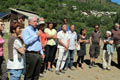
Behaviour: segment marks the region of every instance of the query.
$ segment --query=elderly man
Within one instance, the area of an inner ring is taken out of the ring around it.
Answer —
[[[115,27],[116,28],[112,29],[112,38],[113,36],[115,47],[116,45],[117,55],[118,66],[120,69],[120,26],[117,22],[115,25]]]
[[[40,34],[40,31],[38,31],[36,26],[37,24],[37,18],[35,17],[29,17],[29,23],[28,27],[27,27],[24,29],[22,34],[23,40],[26,46],[26,55],[25,53],[26,57],[26,67],[25,80],[38,80],[39,78],[40,66],[41,68],[40,64],[41,66],[41,57],[44,58],[44,56],[41,43],[40,40],[40,36],[39,38]]]

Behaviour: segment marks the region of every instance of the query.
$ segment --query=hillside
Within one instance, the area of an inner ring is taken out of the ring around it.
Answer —
[[[111,11],[118,12],[120,8],[120,6],[110,2],[109,0],[0,0],[0,8],[1,8],[0,12],[9,12],[9,9],[10,7],[15,8],[19,8],[28,10],[36,12],[39,16],[41,16],[45,18],[46,22],[49,21],[55,21],[59,24],[62,23],[62,19],[65,17],[69,19],[68,20],[69,24],[75,24],[75,25],[77,28],[77,32],[79,32],[79,28],[85,27],[91,27],[91,26],[93,27],[94,24],[99,24],[103,27],[107,26],[107,29],[111,29],[111,26],[113,26],[113,24],[116,20],[118,16],[113,16],[112,18],[106,17],[108,16],[102,17],[98,17],[100,18],[93,16],[87,17],[80,14],[80,11],[88,11],[92,10],[101,11]],[[92,31],[90,30],[93,28],[88,28],[88,31]]]

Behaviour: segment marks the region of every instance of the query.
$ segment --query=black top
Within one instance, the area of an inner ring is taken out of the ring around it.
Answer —
[[[85,56],[86,54],[86,43],[82,42],[84,43],[80,43],[80,51],[77,51],[78,56]],[[79,34],[77,39],[80,40],[78,39],[84,40],[88,40],[88,39],[85,35],[85,38],[82,38]]]
[[[104,43],[103,50],[107,50],[107,44],[109,43]],[[105,37],[104,40],[107,40],[109,42],[107,37]],[[113,40],[112,36],[109,40]]]

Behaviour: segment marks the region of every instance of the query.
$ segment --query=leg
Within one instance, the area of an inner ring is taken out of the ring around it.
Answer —
[[[75,50],[72,50],[70,56],[70,67],[74,66],[73,65],[74,55]]]
[[[78,70],[79,68],[80,56],[78,56],[77,62],[77,66],[76,66]]]
[[[84,56],[81,56],[81,67],[83,70],[84,66]]]
[[[47,56],[46,57],[48,64],[48,69],[50,69],[51,61],[50,63],[51,57],[51,46],[47,45],[46,48],[46,52]]]
[[[68,55],[66,60],[65,67],[68,68],[69,66],[70,60],[70,56],[71,52],[72,51],[68,50]]]
[[[103,69],[106,69],[107,65],[106,58],[106,50],[103,50],[103,59],[102,57],[103,61]]]
[[[118,65],[120,68],[120,47],[118,47],[117,50],[117,59]]]
[[[25,78],[23,79],[28,80],[33,80],[34,76],[33,78],[34,74],[34,71],[36,67],[36,62],[38,61],[34,53],[26,53],[25,57],[26,55],[26,69]],[[40,69],[39,70],[40,72]]]
[[[41,64],[42,60],[40,54],[34,54],[36,59],[36,62],[33,75],[34,76],[34,80],[38,80],[39,79],[39,75],[40,71],[39,71],[41,68]]]
[[[110,53],[108,56],[108,62],[107,67],[110,71],[111,61],[112,59],[112,55]]]
[[[62,62],[61,63],[60,70],[62,70],[64,66],[68,55],[68,51],[66,51],[63,49],[64,52],[63,53]]]
[[[56,66],[56,71],[59,71],[60,69],[60,67],[62,60],[64,52],[64,50],[62,49],[58,49],[58,54],[59,52],[58,57],[58,58]]]
[[[53,56],[52,63],[52,68],[55,68],[55,64],[54,66],[55,60],[57,49],[57,45],[55,45],[54,48]]]
[[[0,77],[2,73],[2,71],[1,67],[3,60],[3,56],[0,56]]]
[[[10,80],[20,80],[22,74],[22,70],[15,70],[11,69],[13,70],[9,70],[10,76]]]

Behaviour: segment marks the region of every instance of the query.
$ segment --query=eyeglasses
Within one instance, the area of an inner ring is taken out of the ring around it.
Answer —
[[[1,26],[5,26],[5,24],[0,24]]]

